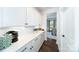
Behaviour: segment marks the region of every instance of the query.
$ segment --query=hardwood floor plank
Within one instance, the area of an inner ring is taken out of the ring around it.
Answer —
[[[54,39],[49,39],[48,37],[47,41],[45,40],[39,51],[40,52],[59,52],[58,47],[57,43],[56,45],[56,40]]]

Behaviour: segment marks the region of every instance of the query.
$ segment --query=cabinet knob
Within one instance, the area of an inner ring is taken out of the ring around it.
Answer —
[[[32,45],[30,49],[33,49],[33,47]]]
[[[25,25],[28,25],[28,23],[25,23]]]

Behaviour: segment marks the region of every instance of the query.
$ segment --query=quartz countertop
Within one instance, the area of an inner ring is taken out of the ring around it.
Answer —
[[[45,31],[34,31],[30,33],[25,33],[18,37],[18,41],[14,43],[13,43],[8,47],[7,48],[0,51],[1,52],[15,52],[26,44],[28,43],[39,35],[43,32]]]

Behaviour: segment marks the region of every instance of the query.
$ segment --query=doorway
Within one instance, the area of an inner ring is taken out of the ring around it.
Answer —
[[[56,25],[56,13],[51,13],[47,14],[47,38],[54,39],[56,39],[57,34]]]

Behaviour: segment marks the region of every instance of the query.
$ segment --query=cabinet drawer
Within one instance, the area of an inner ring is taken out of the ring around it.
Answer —
[[[25,44],[23,47],[22,47],[18,50],[15,52],[24,52],[27,48]]]
[[[30,42],[26,44],[18,50],[16,51],[19,52],[31,52],[33,50],[33,46],[31,40]]]
[[[23,50],[20,51],[23,52],[33,52],[33,46],[28,46],[30,47],[26,46]]]
[[[29,42],[21,48],[17,51],[19,52],[38,52],[40,48],[44,41],[44,34],[43,33],[39,35],[36,37],[36,38]]]

